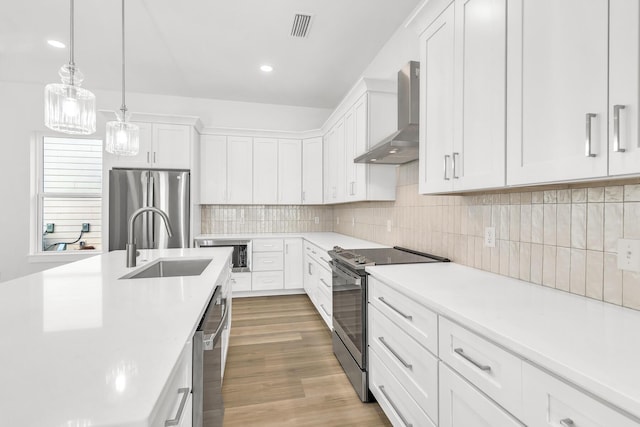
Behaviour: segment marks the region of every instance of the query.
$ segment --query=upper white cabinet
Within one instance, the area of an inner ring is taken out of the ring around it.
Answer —
[[[253,202],[257,204],[273,204],[277,203],[278,195],[278,140],[267,138],[255,138],[253,144],[254,163],[253,178]]]
[[[325,195],[324,199],[325,203],[339,203],[345,201],[345,161],[344,128],[344,120],[339,120],[326,135],[324,147],[325,152],[324,159],[324,191]]]
[[[505,0],[456,0],[420,36],[421,64],[420,182],[420,193],[432,193],[500,187],[505,185],[505,162],[506,8]]]
[[[300,204],[302,201],[302,142],[298,140],[279,139],[278,144],[278,204]]]
[[[323,204],[323,139],[320,137],[305,139],[302,143],[302,204]]]
[[[201,135],[201,183],[200,204],[245,204],[252,203],[253,167],[253,153],[252,138],[242,137],[230,137],[214,135]]]
[[[107,161],[111,167],[138,168],[191,169],[191,154],[193,149],[194,131],[192,126],[176,124],[154,123],[136,122],[140,129],[139,140],[139,153],[134,156],[118,156],[105,154]]]
[[[507,135],[508,144],[507,183],[513,185],[602,177],[607,175],[608,78],[609,2],[616,9],[636,8],[634,22],[636,35],[638,23],[637,2],[618,0],[569,0],[560,2],[553,0],[515,0],[509,2],[508,21],[508,60]],[[635,114],[638,96],[637,90],[630,100],[619,101],[631,107],[622,114]],[[635,44],[636,59],[638,40],[624,40],[620,48],[626,50],[630,43]],[[617,89],[618,93],[631,89],[622,82],[623,89]],[[637,70],[634,75],[637,89]],[[620,33],[630,30],[616,30]]]
[[[610,21],[609,34],[609,99],[609,175],[634,174],[640,173],[640,134],[639,130],[640,122],[639,98],[640,94],[640,3],[636,1],[613,0],[609,2],[609,17]]]

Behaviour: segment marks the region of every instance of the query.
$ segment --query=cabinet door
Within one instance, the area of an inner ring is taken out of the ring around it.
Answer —
[[[294,239],[284,239],[284,289],[302,289],[304,280],[303,275],[303,247],[301,238]]]
[[[610,4],[610,14],[609,73],[610,77],[609,86],[609,175],[634,174],[640,173],[640,138],[639,125],[640,107],[639,103],[640,89],[639,81],[640,65],[640,22],[639,2],[635,1],[613,0]]]
[[[330,166],[330,170],[333,178],[332,181],[334,184],[334,202],[344,202],[346,194],[345,159],[345,141],[344,122],[342,119],[335,127],[335,131],[332,154],[332,163]]]
[[[109,163],[112,167],[123,168],[146,168],[151,165],[152,145],[152,123],[134,122],[139,128],[139,150],[137,155],[133,156],[118,156],[106,153],[105,154],[105,163]]]
[[[255,204],[274,204],[278,203],[278,140],[267,138],[254,138],[253,151],[254,160],[253,181],[253,189],[254,193],[253,200]]]
[[[452,166],[451,174],[454,190],[464,190],[505,186],[506,128],[506,0],[457,0],[455,6],[456,31],[455,66],[456,71],[455,90],[455,107],[454,148],[451,154]]]
[[[439,427],[467,427],[471,426],[484,427],[522,427],[523,425],[504,411],[498,406],[440,361],[439,366]]]
[[[302,166],[302,204],[323,204],[323,142],[321,137],[308,139],[303,141]]]
[[[421,193],[429,193],[451,191],[452,187],[451,157],[453,144],[454,84],[454,4],[451,4],[425,31],[420,38],[421,61],[420,104],[421,117],[420,124],[419,168],[419,189]]]
[[[302,146],[300,140],[278,140],[278,204],[301,204],[302,186]]]
[[[349,201],[366,200],[366,172],[367,164],[354,163],[353,159],[367,150],[368,127],[367,108],[367,96],[365,93],[356,103],[345,116],[344,123],[345,169],[345,177],[346,191],[345,200]]]
[[[351,201],[355,200],[354,193],[354,189],[356,182],[356,165],[358,164],[353,163],[356,148],[355,121],[355,111],[353,107],[344,115],[344,120],[345,170],[345,178],[346,188],[345,201]]]
[[[507,95],[507,184],[512,185],[599,177],[607,175],[607,141],[608,5],[608,0],[562,0],[515,0],[509,2],[507,62],[509,91]]]
[[[189,126],[184,125],[162,124],[153,124],[153,137],[154,149],[152,155],[153,168],[190,169],[191,147],[191,130]]]
[[[227,172],[227,203],[234,204],[251,204],[253,201],[253,191],[252,187],[253,183],[253,153],[252,138],[248,137],[228,137],[227,152],[228,169]]]
[[[323,149],[324,165],[323,164],[324,174],[323,178],[324,186],[324,203],[331,203],[335,202],[335,173],[334,164],[332,160],[332,156],[334,148],[335,133],[335,129],[332,128],[324,137],[324,145]]]
[[[207,135],[202,135],[201,140],[200,170],[201,178],[201,191],[200,200],[202,204],[222,204],[226,203],[227,180],[227,137],[223,136]]]

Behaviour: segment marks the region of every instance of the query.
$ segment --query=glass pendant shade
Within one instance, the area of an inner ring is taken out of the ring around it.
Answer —
[[[105,150],[110,153],[117,155],[128,156],[133,156],[138,154],[139,150],[139,127],[135,124],[128,122],[128,115],[118,111],[116,121],[107,122],[106,129]]]
[[[95,95],[88,90],[80,87],[84,76],[79,70],[70,64],[66,64],[61,67],[59,73],[63,83],[48,84],[45,88],[45,126],[55,131],[71,134],[89,135],[96,131],[96,104]]]

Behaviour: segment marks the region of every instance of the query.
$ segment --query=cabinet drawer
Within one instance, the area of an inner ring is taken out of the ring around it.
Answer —
[[[253,248],[253,252],[283,252],[283,239],[256,239],[252,241]]]
[[[232,294],[236,292],[242,292],[251,291],[252,273],[232,273],[231,279],[230,279],[232,287]]]
[[[636,427],[640,424],[556,378],[534,367],[527,363],[523,363],[523,397],[526,402],[523,419],[530,427],[554,427],[558,426],[577,427],[607,427],[611,426],[622,427]]]
[[[368,284],[369,294],[369,302],[395,322],[405,331],[436,356],[438,353],[438,317],[437,315],[416,302],[373,277],[369,276]]]
[[[256,272],[265,271],[276,271],[283,270],[284,265],[282,252],[260,252],[253,254],[252,265],[252,271]]]
[[[165,421],[178,418],[179,423],[183,423],[190,412],[191,408],[186,406],[192,404],[189,398],[191,394],[192,354],[192,343],[190,340],[185,346],[161,394],[154,411],[151,416],[152,421],[149,425],[165,425]],[[185,402],[182,412],[180,412],[181,401]]]
[[[331,328],[332,326],[332,297],[330,292],[327,292],[321,283],[315,291],[315,300],[314,302],[318,311],[327,324]]]
[[[329,267],[327,263],[331,260],[326,251],[311,243],[305,240],[305,248],[304,252],[314,258],[319,263],[324,267],[328,269]]]
[[[440,316],[439,329],[439,353],[440,359],[493,399],[499,404],[518,418],[522,418],[522,361],[518,358],[475,334]]]
[[[318,286],[322,288],[329,293],[333,292],[332,291],[332,273],[324,268],[318,265],[316,269],[318,273]]]
[[[391,422],[395,426],[413,426],[436,427],[427,415],[411,397],[396,378],[391,374],[375,351],[370,346],[369,350],[369,387],[381,407]]]
[[[274,271],[272,272],[256,272],[252,273],[252,290],[265,290],[280,289],[284,289],[284,280],[282,271]]]
[[[479,426],[502,427],[520,427],[524,426],[483,394],[444,364],[439,363],[439,386],[440,396],[439,411],[440,415],[439,422],[439,427],[462,427]]]
[[[437,375],[438,367],[438,359],[420,345],[410,336],[377,309],[370,304],[368,308],[369,335],[368,340],[370,346],[389,370],[405,388],[412,397],[433,421],[438,419],[438,379]]]

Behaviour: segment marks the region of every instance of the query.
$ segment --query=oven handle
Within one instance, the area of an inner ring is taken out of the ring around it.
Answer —
[[[357,286],[361,286],[362,281],[361,277],[350,272],[346,270],[333,260],[329,262],[334,273],[350,281],[350,283],[354,282],[353,284]]]

